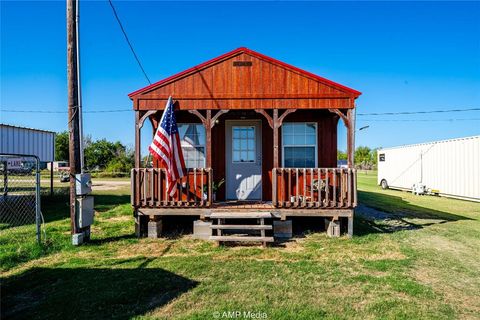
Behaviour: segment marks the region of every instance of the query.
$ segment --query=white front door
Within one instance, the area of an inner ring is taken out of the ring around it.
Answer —
[[[262,156],[261,133],[261,121],[257,120],[233,121],[226,121],[226,196],[227,200],[261,200],[262,196]]]

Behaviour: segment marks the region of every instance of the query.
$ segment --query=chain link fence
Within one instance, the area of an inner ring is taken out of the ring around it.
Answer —
[[[41,228],[42,218],[40,208],[40,164],[39,160],[36,156],[24,155],[12,155],[0,154],[0,229],[2,241],[10,241],[20,242],[29,239],[35,238],[40,244],[41,240]]]

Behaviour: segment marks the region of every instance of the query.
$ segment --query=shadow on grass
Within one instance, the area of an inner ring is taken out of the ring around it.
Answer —
[[[54,195],[52,196],[46,196],[42,197],[42,211],[46,222],[51,222],[53,221],[65,219],[70,217],[69,206],[69,195]],[[101,213],[112,209],[119,205],[129,204],[130,200],[130,195],[94,194],[94,202],[95,210]]]
[[[472,220],[470,218],[445,211],[441,211],[420,206],[409,203],[399,196],[396,196],[374,192],[358,191],[359,201],[360,205],[357,207],[354,226],[355,234],[360,236],[375,233],[390,233],[405,230],[412,230],[424,228],[433,225],[462,220]]]
[[[128,269],[106,268],[34,268],[19,275],[4,279],[2,287],[2,319],[128,319],[137,315],[142,315],[166,304],[186,292],[197,286],[198,282],[183,277],[159,268],[142,268],[150,262],[146,261],[137,268]]]
[[[89,239],[88,245],[101,245],[118,241],[132,239],[137,239],[136,235],[133,233],[129,234],[126,234],[117,236],[102,238],[98,239],[94,238],[90,240]]]

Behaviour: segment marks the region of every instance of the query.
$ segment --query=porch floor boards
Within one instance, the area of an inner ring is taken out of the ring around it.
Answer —
[[[271,201],[266,201],[268,202],[262,201],[226,201],[222,202],[215,202],[213,203],[211,208],[214,209],[225,209],[229,211],[235,210],[238,209],[268,209],[272,210],[275,209]]]

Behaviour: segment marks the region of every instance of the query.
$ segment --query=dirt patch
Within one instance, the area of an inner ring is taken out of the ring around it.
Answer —
[[[130,185],[130,181],[109,180],[103,180],[99,181],[93,181],[92,187],[93,191],[94,191],[117,190]]]

